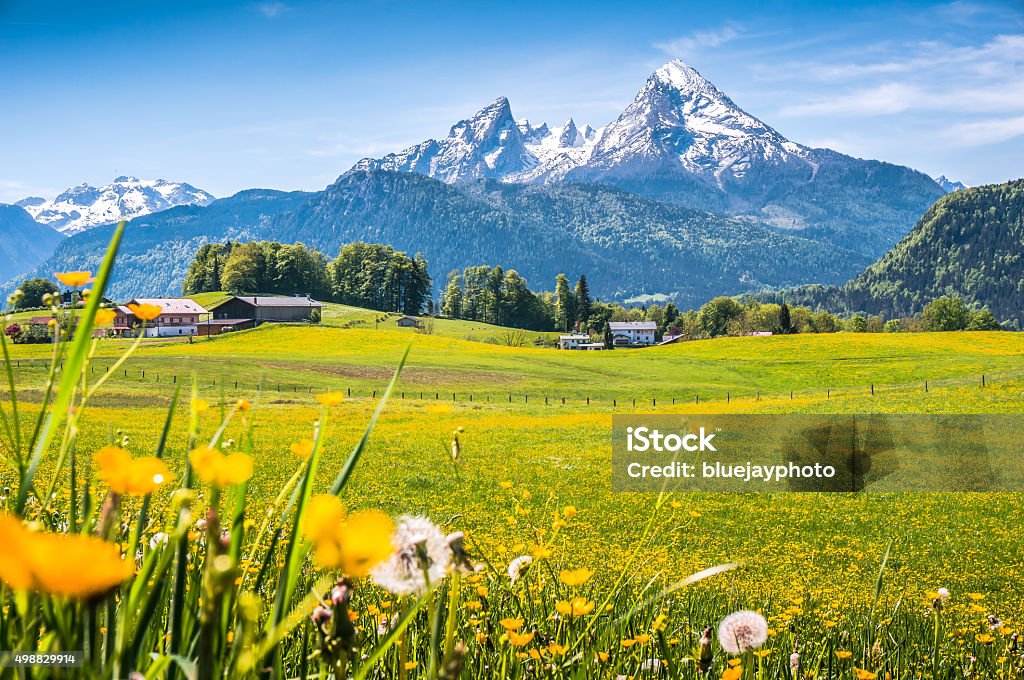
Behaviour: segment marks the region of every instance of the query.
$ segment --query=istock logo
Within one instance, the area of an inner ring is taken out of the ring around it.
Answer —
[[[667,452],[676,452],[683,450],[690,452],[718,451],[711,442],[718,431],[707,433],[704,427],[700,427],[698,432],[685,434],[681,436],[675,433],[662,434],[658,429],[651,429],[645,426],[627,428],[627,450],[631,452],[644,452],[648,451]]]

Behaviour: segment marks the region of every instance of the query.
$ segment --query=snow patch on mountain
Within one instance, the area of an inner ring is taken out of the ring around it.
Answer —
[[[560,166],[574,166],[585,159],[599,133],[587,124],[580,130],[572,119],[559,127],[549,127],[545,122],[535,126],[525,119],[515,121],[507,98],[500,97],[471,117],[452,126],[447,137],[439,140],[431,139],[380,159],[364,159],[355,164],[353,170],[379,169],[423,174],[449,183],[487,178],[509,181],[528,181],[556,170]]]
[[[962,182],[951,180],[944,175],[940,175],[938,178],[934,178],[935,182],[947,193],[965,189],[970,187]]]
[[[95,187],[85,184],[70,188],[51,200],[32,196],[16,203],[26,211],[38,222],[49,226],[67,235],[77,233],[95,226],[105,225],[164,210],[180,205],[206,205],[214,200],[214,196],[187,183],[169,182],[161,179],[143,180],[128,176],[116,177],[111,184]]]

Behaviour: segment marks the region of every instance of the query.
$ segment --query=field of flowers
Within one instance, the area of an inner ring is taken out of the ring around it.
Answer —
[[[55,346],[6,347],[0,449],[5,465],[0,473],[0,653],[85,653],[82,667],[61,670],[0,668],[0,677],[156,678],[323,677],[385,678],[1016,678],[1024,672],[1018,633],[1024,601],[1024,512],[1019,494],[800,495],[616,494],[610,488],[610,422],[612,412],[667,412],[1022,412],[1024,340],[1008,333],[731,339],[639,352],[579,353],[507,348],[397,332],[280,327],[207,342],[141,345],[89,339],[88,327],[109,315],[91,295],[75,338]],[[84,285],[89,276],[71,272],[67,285]],[[309,388],[277,391],[277,382]],[[91,287],[101,291],[108,267]]]

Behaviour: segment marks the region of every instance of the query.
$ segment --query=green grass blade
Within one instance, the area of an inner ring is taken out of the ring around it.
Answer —
[[[101,303],[114,263],[126,223],[122,221],[116,227],[87,303],[76,330],[53,405],[44,425],[41,434],[34,444],[31,460],[21,480],[17,502],[15,508],[18,515],[23,513],[33,482],[36,471],[46,451],[56,432],[65,421],[71,398],[91,343],[95,314]]]

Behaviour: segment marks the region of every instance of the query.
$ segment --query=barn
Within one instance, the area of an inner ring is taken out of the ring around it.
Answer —
[[[212,308],[213,320],[251,320],[256,325],[268,322],[319,322],[322,304],[306,296],[285,297],[281,296],[233,296]]]

